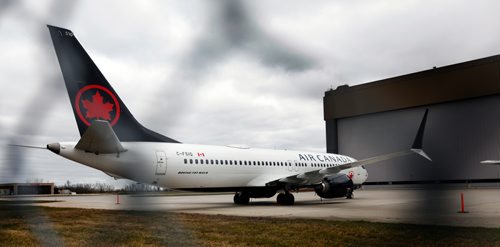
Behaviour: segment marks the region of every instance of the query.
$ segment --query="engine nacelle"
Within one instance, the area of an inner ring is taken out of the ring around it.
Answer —
[[[336,174],[331,176],[326,177],[321,184],[315,187],[315,191],[317,195],[323,198],[331,198],[346,197],[348,193],[354,189],[354,185],[351,179],[347,175],[343,174]]]

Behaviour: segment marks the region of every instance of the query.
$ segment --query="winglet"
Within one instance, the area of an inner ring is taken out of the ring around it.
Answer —
[[[420,125],[416,136],[412,146],[411,149],[413,152],[418,154],[422,156],[430,161],[432,161],[432,160],[423,150],[423,139],[425,128],[428,113],[428,109],[426,109]]]

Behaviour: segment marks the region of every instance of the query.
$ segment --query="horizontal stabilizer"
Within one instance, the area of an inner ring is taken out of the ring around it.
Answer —
[[[98,154],[118,153],[127,151],[121,144],[118,138],[114,132],[109,122],[102,120],[95,120],[87,129],[82,136],[82,137],[74,148]]]

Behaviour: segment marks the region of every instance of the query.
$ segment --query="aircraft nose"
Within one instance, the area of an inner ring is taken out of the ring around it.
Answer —
[[[58,143],[50,143],[52,144],[47,144],[47,149],[57,154],[61,153],[60,152],[60,144]]]

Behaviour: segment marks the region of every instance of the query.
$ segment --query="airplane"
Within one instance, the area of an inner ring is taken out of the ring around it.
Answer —
[[[496,165],[500,165],[500,160],[483,160],[485,161],[481,161],[480,163],[485,164]]]
[[[99,170],[117,179],[122,178],[175,190],[207,192],[234,192],[233,203],[239,205],[249,204],[251,198],[271,198],[277,194],[277,205],[294,205],[295,199],[291,192],[301,189],[313,189],[320,198],[352,198],[354,189],[358,188],[366,181],[368,174],[364,166],[415,153],[431,161],[422,149],[423,139],[428,110],[424,114],[411,149],[360,160],[345,155],[299,151],[262,149],[237,146],[222,146],[186,144],[148,129],[137,121],[70,30],[54,26],[47,25],[51,36],[81,137],[78,142],[60,142],[47,144],[47,149],[65,158]]]
[[[480,162],[481,164],[494,165],[500,165],[500,160],[484,160]]]

